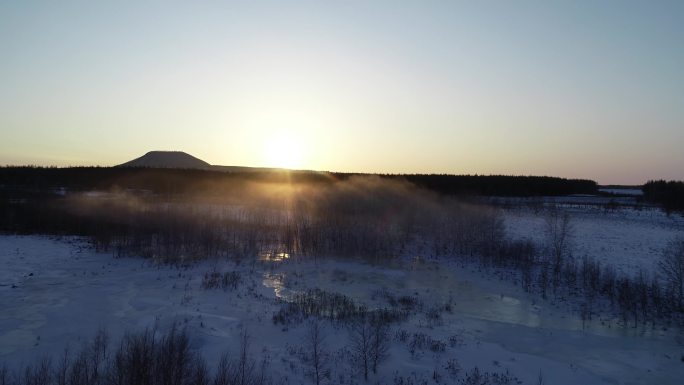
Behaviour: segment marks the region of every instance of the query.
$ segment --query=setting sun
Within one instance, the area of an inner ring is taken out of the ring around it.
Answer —
[[[265,140],[264,155],[264,159],[267,166],[273,167],[293,169],[302,168],[305,156],[303,143],[301,138],[295,136],[291,133],[279,133],[271,136]]]

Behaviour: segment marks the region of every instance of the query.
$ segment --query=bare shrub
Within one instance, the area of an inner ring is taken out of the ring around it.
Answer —
[[[447,361],[444,367],[445,370],[449,375],[452,379],[457,379],[462,369],[457,359],[453,358],[452,358],[448,360]]]
[[[241,278],[239,273],[235,271],[220,273],[214,267],[212,270],[205,273],[202,282],[201,287],[204,289],[212,289],[221,288],[225,290],[229,289],[234,291],[238,286],[241,281]]]
[[[477,366],[470,371],[466,371],[464,378],[459,380],[459,385],[510,385],[519,384],[520,380],[516,377],[510,374],[507,370],[503,372],[493,372],[481,371]]]
[[[662,257],[658,263],[659,272],[663,275],[667,283],[675,294],[677,305],[680,310],[684,310],[684,238],[679,238],[669,242],[664,251]]]
[[[44,358],[34,365],[26,366],[21,380],[21,385],[37,385],[50,384],[52,379],[52,372],[51,363],[49,358]]]
[[[165,334],[159,334],[152,330],[126,334],[115,349],[109,354],[109,340],[105,331],[99,331],[91,343],[85,344],[78,354],[71,358],[67,350],[59,358],[55,367],[48,358],[22,368],[16,373],[12,373],[5,367],[0,368],[0,385],[210,385],[265,385],[271,381],[266,373],[267,367],[266,359],[257,367],[256,361],[249,355],[249,336],[245,331],[241,335],[240,353],[237,360],[230,361],[227,355],[222,359],[212,379],[204,359],[190,349],[190,340],[187,332],[174,325]]]

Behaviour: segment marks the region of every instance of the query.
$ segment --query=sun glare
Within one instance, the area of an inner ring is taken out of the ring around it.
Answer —
[[[303,168],[304,150],[300,139],[288,133],[273,135],[266,139],[264,156],[268,166],[273,167],[293,169]]]

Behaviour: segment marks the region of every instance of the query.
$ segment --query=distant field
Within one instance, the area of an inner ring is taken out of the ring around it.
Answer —
[[[570,215],[573,230],[570,242],[573,255],[578,258],[587,256],[597,260],[606,265],[613,265],[620,271],[630,274],[636,274],[640,269],[649,274],[655,271],[656,263],[668,241],[679,235],[684,234],[684,217],[677,214],[668,216],[659,209],[647,208],[639,210],[624,208],[613,210],[606,210],[600,207],[565,205],[565,209]],[[525,208],[518,208],[503,211],[507,234],[514,238],[527,238],[541,244],[545,242],[545,218],[543,213]]]
[[[639,188],[633,188],[629,189],[625,188],[599,188],[599,191],[602,192],[618,195],[644,196],[643,195],[643,191]]]

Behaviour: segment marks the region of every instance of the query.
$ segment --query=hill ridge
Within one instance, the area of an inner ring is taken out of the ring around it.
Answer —
[[[212,166],[208,163],[183,151],[170,151],[157,150],[153,151],[150,151],[142,156],[121,164],[115,167],[167,168],[202,169],[211,168]]]

